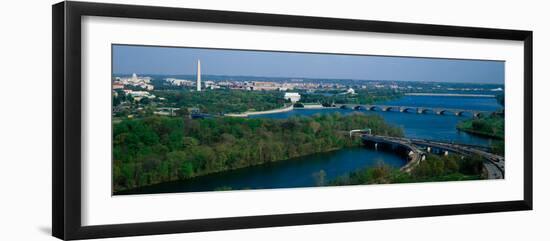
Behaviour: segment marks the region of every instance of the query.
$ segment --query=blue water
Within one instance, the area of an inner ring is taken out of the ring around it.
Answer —
[[[468,116],[457,116],[453,114],[437,115],[433,113],[421,114],[405,112],[391,111],[384,112],[379,110],[370,111],[368,110],[358,110],[326,108],[328,109],[297,109],[287,112],[253,116],[252,118],[267,118],[284,119],[293,116],[310,116],[316,114],[329,114],[338,112],[344,115],[355,113],[363,113],[369,115],[378,115],[383,117],[386,122],[403,128],[406,137],[417,138],[480,145],[490,145],[492,140],[487,138],[476,136],[456,130],[456,126],[460,121],[472,118]],[[494,111],[501,108],[495,98],[471,97],[426,96],[405,96],[401,99],[377,103],[383,105],[409,106],[416,107],[426,107],[460,109],[487,111]]]
[[[469,110],[490,111],[494,111],[499,109],[503,106],[499,105],[495,98],[483,97],[470,97],[448,96],[405,96],[395,100],[381,102],[377,104],[406,106],[419,107],[447,108],[454,109],[465,109]]]
[[[398,156],[391,153],[374,151],[363,147],[357,147],[322,153],[302,157],[229,171],[198,177],[188,180],[163,183],[124,192],[116,193],[121,195],[132,194],[166,193],[181,192],[191,192],[210,191],[226,187],[231,187],[231,189],[259,189],[282,188],[309,187],[318,185],[319,181],[315,174],[322,170],[325,172],[324,183],[326,183],[335,177],[343,175],[351,171],[378,164],[382,162],[394,167],[401,167],[407,162]]]
[[[370,167],[382,162],[395,167],[400,167],[406,164],[404,160],[395,154],[358,147],[322,153],[250,167],[197,177],[187,180],[163,183],[116,194],[170,193],[177,192],[190,192],[211,191],[228,187],[234,190],[241,189],[259,189],[305,187],[316,186],[318,181],[314,175],[322,170],[326,173],[325,181],[329,181],[339,176],[361,168]],[[256,116],[252,118],[274,118],[281,119],[296,115],[309,116],[316,114],[325,114],[338,112],[345,115],[357,112],[380,115],[389,123],[403,127],[406,137],[448,141],[481,145],[489,145],[492,140],[457,131],[456,124],[460,121],[471,117],[461,117],[453,115],[444,115],[373,111],[341,109],[302,109],[283,113]],[[406,96],[400,99],[378,104],[391,105],[437,107],[491,111],[501,108],[494,98],[461,97],[421,96]]]

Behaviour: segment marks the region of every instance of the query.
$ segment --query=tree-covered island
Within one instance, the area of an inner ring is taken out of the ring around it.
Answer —
[[[487,116],[484,116],[480,118],[474,118],[463,121],[457,124],[457,129],[471,134],[482,136],[494,139],[493,143],[491,146],[493,152],[500,155],[504,155],[504,148],[505,126],[505,113],[504,108],[502,109]],[[504,107],[504,94],[496,95],[497,102],[503,107]]]
[[[282,120],[272,119],[255,119],[226,117],[198,119],[152,116],[136,119],[125,119],[113,125],[113,188],[115,192],[154,184],[162,182],[186,179],[207,174],[271,162],[358,145],[361,143],[349,138],[348,131],[354,129],[371,128],[373,134],[392,136],[403,136],[402,129],[387,124],[381,117],[374,115],[355,114],[346,116],[333,115],[318,115],[311,117],[294,117]]]

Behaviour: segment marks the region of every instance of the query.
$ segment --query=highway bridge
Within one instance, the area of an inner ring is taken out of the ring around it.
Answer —
[[[484,159],[483,166],[488,179],[503,179],[505,173],[504,168],[505,164],[504,157],[487,152],[485,148],[477,148],[476,146],[442,142],[419,139],[404,138],[372,135],[368,134],[359,134],[365,144],[378,149],[381,144],[393,150],[398,152],[398,154],[405,155],[408,161],[406,165],[401,168],[402,171],[409,172],[413,170],[415,166],[425,159],[427,153],[434,152],[445,154],[452,153],[463,156],[479,155]],[[357,135],[357,132],[352,133]]]
[[[364,110],[373,111],[394,111],[412,113],[423,114],[427,114],[432,113],[437,115],[452,114],[459,116],[469,114],[474,117],[479,117],[483,115],[487,115],[491,113],[490,111],[471,110],[465,109],[443,108],[427,107],[405,106],[381,105],[374,105],[352,104],[333,104],[332,107],[340,108],[345,109]]]

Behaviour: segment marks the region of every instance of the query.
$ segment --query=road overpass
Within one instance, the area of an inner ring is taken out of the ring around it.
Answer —
[[[413,171],[414,167],[424,160],[427,153],[437,150],[445,154],[452,153],[463,156],[479,155],[484,159],[483,166],[488,179],[504,179],[505,167],[504,157],[490,153],[483,148],[476,148],[475,146],[426,140],[420,139],[403,138],[395,137],[370,135],[368,134],[360,134],[361,137],[364,143],[374,143],[374,148],[378,147],[378,143],[389,145],[393,147],[400,147],[408,152],[408,163],[400,170],[407,172]]]

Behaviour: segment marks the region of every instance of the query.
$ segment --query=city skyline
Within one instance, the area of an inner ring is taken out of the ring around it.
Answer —
[[[121,45],[113,45],[113,74],[128,74],[133,73],[159,75],[195,75],[197,70],[197,63],[199,59],[206,64],[201,66],[203,75],[253,76],[260,77],[291,78],[377,80],[415,81],[438,82],[471,83],[504,84],[504,61],[480,60],[439,59],[432,58],[331,54],[285,52],[192,48]]]

